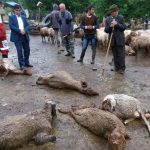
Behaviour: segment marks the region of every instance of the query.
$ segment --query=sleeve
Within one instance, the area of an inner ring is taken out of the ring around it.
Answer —
[[[80,28],[85,29],[86,29],[86,27],[84,21],[84,17],[82,17],[80,23]]]
[[[127,28],[124,20],[123,16],[121,16],[119,21],[115,27],[116,28],[121,31],[123,31]]]
[[[112,27],[110,27],[110,25],[109,18],[107,18],[105,22],[105,27],[104,31],[107,33],[111,33],[112,31]]]
[[[28,32],[29,30],[29,25],[26,18],[24,16],[25,22],[25,32]]]
[[[97,17],[94,27],[93,25],[94,30],[95,29],[98,29],[99,27],[99,21]]]
[[[66,20],[66,24],[72,23],[71,22],[73,18],[71,13],[69,11],[68,13],[68,18]]]
[[[20,29],[15,26],[14,25],[12,16],[9,16],[9,26],[11,30],[15,32],[20,33]]]

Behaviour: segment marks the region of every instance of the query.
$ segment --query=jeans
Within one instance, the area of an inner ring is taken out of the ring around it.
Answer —
[[[24,67],[22,66],[27,65],[29,64],[29,60],[30,50],[29,41],[27,41],[25,36],[21,36],[18,42],[15,43],[15,44],[17,51],[18,56],[18,60],[20,67]]]
[[[80,60],[83,60],[85,53],[89,44],[90,41],[92,45],[92,60],[94,63],[96,52],[96,43],[97,45],[96,35],[85,35],[83,39],[82,46],[82,52],[80,58]]]

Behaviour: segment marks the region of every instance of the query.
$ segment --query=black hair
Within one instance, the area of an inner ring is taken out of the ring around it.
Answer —
[[[87,10],[92,10],[90,9],[95,8],[95,5],[94,4],[90,4],[87,8]]]
[[[21,9],[21,6],[18,4],[16,4],[16,6],[15,4],[13,8],[16,9]]]

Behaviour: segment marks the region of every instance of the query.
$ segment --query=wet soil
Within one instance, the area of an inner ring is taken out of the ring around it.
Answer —
[[[50,100],[54,101],[57,105],[57,108],[62,107],[68,107],[72,105],[88,104],[95,103],[98,107],[101,103],[103,98],[106,94],[119,93],[127,94],[138,98],[150,111],[150,57],[145,58],[142,49],[139,53],[138,57],[132,56],[126,56],[126,71],[124,75],[119,74],[110,71],[111,66],[106,65],[104,76],[102,76],[102,67],[104,60],[105,52],[99,48],[97,49],[96,62],[97,71],[92,71],[92,65],[90,64],[91,58],[91,47],[88,48],[83,64],[77,63],[77,59],[79,59],[81,48],[81,43],[80,39],[76,39],[75,44],[75,59],[64,56],[65,52],[57,55],[57,48],[48,42],[46,44],[41,42],[40,36],[31,36],[31,54],[30,61],[34,66],[32,70],[33,74],[31,77],[27,76],[9,76],[3,81],[0,80],[0,118],[3,118],[8,115],[23,114],[43,107],[45,101]],[[87,130],[80,126],[71,118],[67,115],[61,114],[58,111],[57,116],[54,122],[54,131],[57,138],[57,143],[49,143],[42,146],[35,146],[32,142],[17,150],[106,150],[110,148],[105,139],[96,136]],[[71,74],[75,79],[87,81],[91,86],[98,90],[100,95],[96,97],[89,97],[73,91],[54,89],[44,86],[37,86],[35,82],[40,75],[51,73],[57,70],[64,70]],[[125,150],[150,150],[150,138],[146,128],[143,122],[139,120],[137,120],[126,126],[131,139],[132,140],[127,140],[127,144],[122,148]],[[9,55],[16,67],[18,67],[18,63],[17,59],[16,50],[12,42],[10,45],[10,53]],[[111,61],[111,53],[108,60]]]

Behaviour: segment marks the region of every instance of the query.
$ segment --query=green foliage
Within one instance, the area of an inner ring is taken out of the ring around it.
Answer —
[[[132,17],[142,17],[144,18],[146,14],[149,16],[150,16],[150,0],[40,0],[43,4],[41,8],[41,11],[44,12],[48,12],[52,10],[52,4],[56,3],[57,4],[64,3],[66,4],[66,8],[71,11],[72,14],[76,15],[76,14],[84,12],[89,4],[93,3],[96,7],[96,13],[100,20],[102,20],[102,17],[107,14],[108,9],[110,5],[115,4],[117,4],[120,9],[120,11],[119,9],[120,14],[124,15],[126,19],[128,19]],[[26,7],[30,10],[34,11],[38,10],[37,9],[36,3],[37,4],[39,0],[15,0],[13,1],[20,2]],[[8,0],[4,0],[6,1]]]

